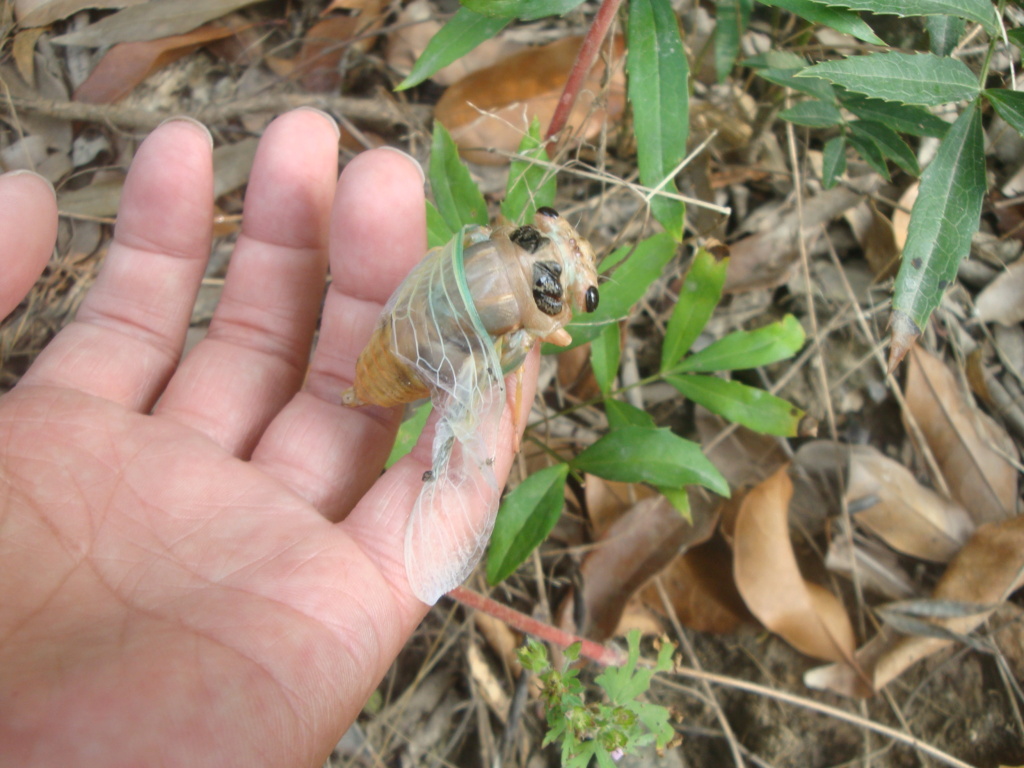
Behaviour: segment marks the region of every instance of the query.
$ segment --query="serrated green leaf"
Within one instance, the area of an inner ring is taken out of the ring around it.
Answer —
[[[619,328],[617,324],[608,324],[598,337],[591,342],[591,363],[595,378],[604,396],[608,397],[619,368],[621,352]]]
[[[385,465],[387,469],[410,452],[418,440],[432,409],[431,402],[427,401],[416,408],[412,415],[400,425],[394,444]]]
[[[918,105],[935,106],[976,96],[979,91],[978,79],[963,62],[929,53],[906,54],[898,52],[885,52],[851,57],[841,60],[825,61],[803,70],[798,76],[823,78],[852,91],[880,99]]]
[[[584,0],[460,0],[461,4],[479,14],[507,19],[515,18],[526,21],[557,15],[565,14],[581,4]]]
[[[864,138],[875,143],[884,157],[889,159],[907,173],[916,177],[920,175],[920,169],[915,154],[896,132],[884,124],[872,121],[859,120],[849,124],[850,130]]]
[[[1012,127],[1024,137],[1024,93],[1005,89],[989,89],[984,92],[998,114]]]
[[[779,113],[779,117],[795,124],[815,128],[825,128],[839,125],[843,122],[843,118],[839,110],[832,104],[816,100],[808,100],[800,102],[789,108]]]
[[[731,70],[740,51],[740,41],[748,26],[753,4],[752,0],[717,0],[715,15],[714,49],[716,74],[718,82],[724,82]]]
[[[746,369],[769,364],[790,357],[802,347],[806,336],[798,320],[791,315],[786,315],[782,320],[752,331],[738,331],[731,333],[700,351],[684,359],[680,364],[673,367],[673,372],[693,372],[697,373]]]
[[[917,16],[951,16],[975,21],[981,24],[991,35],[999,34],[998,18],[992,3],[987,0],[902,0],[898,3],[888,0],[829,0],[831,4],[858,11],[866,11],[879,15],[895,15],[903,18]]]
[[[805,414],[802,410],[762,389],[751,387],[736,381],[729,381],[712,376],[687,374],[678,376],[669,376],[665,379],[687,398],[705,407],[710,411],[759,433],[788,437],[797,436],[799,425]]]
[[[721,297],[728,266],[728,259],[718,260],[704,248],[699,248],[683,283],[678,300],[666,329],[661,358],[661,370],[667,370],[686,354],[710,318]]]
[[[824,145],[823,154],[822,182],[825,189],[831,189],[846,170],[846,145],[845,138],[842,134],[832,138]]]
[[[978,229],[982,204],[986,188],[983,140],[980,111],[976,100],[970,104],[953,125],[940,145],[935,158],[922,174],[918,196],[912,211],[893,298],[893,308],[907,317],[920,329],[924,327],[931,313],[939,304],[944,291],[955,277],[959,263],[968,255],[972,236]]]
[[[887,165],[879,147],[872,141],[856,133],[847,133],[847,141],[860,155],[862,159],[866,161],[873,170],[877,173],[886,181],[890,181],[890,176]]]
[[[506,194],[501,206],[502,213],[509,222],[521,225],[530,221],[538,208],[553,205],[556,192],[556,177],[550,170],[542,165],[523,160],[516,160],[511,163],[506,188]],[[541,139],[539,121],[535,116],[528,132],[519,145],[517,154],[543,161],[548,161],[548,155]]]
[[[616,430],[626,426],[637,426],[654,428],[655,424],[652,416],[645,411],[620,400],[606,399],[604,405],[609,424],[612,430]]]
[[[635,246],[625,246],[610,257],[617,264],[621,259],[619,252],[631,254],[600,287],[600,301],[596,312],[581,315],[565,327],[574,341],[567,347],[555,347],[551,345],[544,345],[543,351],[548,354],[569,349],[592,340],[598,336],[608,324],[617,322],[628,314],[633,305],[643,296],[653,281],[660,276],[665,266],[676,254],[677,244],[667,233],[660,233],[642,241]]]
[[[948,56],[954,51],[960,39],[964,34],[966,25],[964,19],[943,15],[925,17],[925,25],[929,35],[929,49],[931,53],[940,56]],[[990,9],[992,5],[986,4]]]
[[[427,240],[429,248],[435,248],[443,245],[454,236],[455,232],[449,228],[446,222],[432,202],[427,200],[426,205]]]
[[[572,463],[578,471],[591,473],[607,479],[625,482],[645,482],[661,486],[680,487],[691,484],[701,485],[723,496],[729,496],[728,484],[717,469],[703,454],[697,444],[676,435],[669,430],[631,426],[616,430],[603,437],[579,454]]]
[[[883,123],[899,133],[940,138],[948,131],[949,124],[921,107],[876,99],[839,89],[840,101],[843,107],[862,119]]]
[[[475,223],[485,225],[489,222],[486,202],[473,180],[468,170],[459,157],[456,145],[445,128],[439,121],[435,121],[428,175],[435,203],[442,218],[453,232],[459,231],[464,224]]]
[[[885,44],[857,14],[844,8],[835,7],[835,3],[826,4],[810,0],[762,0],[764,4],[781,8],[815,24],[822,24],[866,42],[878,45]]]
[[[468,53],[481,43],[496,36],[510,21],[510,19],[483,15],[463,7],[436,33],[415,63],[409,75],[395,88],[396,92],[416,86],[429,78],[438,71]]]
[[[789,88],[812,96],[825,103],[834,104],[837,100],[835,88],[825,80],[818,78],[800,78],[795,76],[806,69],[806,62],[802,62],[798,68],[782,69],[776,68],[756,71],[758,75],[765,79],[782,87]]]
[[[566,463],[560,463],[532,474],[504,498],[499,509],[489,547],[486,567],[488,584],[495,585],[511,575],[533,550],[543,542],[556,524],[563,508],[565,482],[570,468]]]
[[[674,172],[685,156],[689,122],[688,64],[676,16],[669,0],[631,0],[629,8],[628,39],[627,43],[628,97],[633,106],[634,130],[637,142],[637,158],[641,183],[652,188],[659,187],[668,192],[679,192],[673,179],[664,180]],[[681,241],[685,210],[681,201],[655,195],[650,200],[651,211],[655,218],[676,241]]]

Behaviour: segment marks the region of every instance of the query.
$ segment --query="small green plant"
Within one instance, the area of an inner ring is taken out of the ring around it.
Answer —
[[[607,701],[587,702],[583,683],[578,679],[579,671],[570,666],[579,658],[580,644],[574,644],[565,650],[565,662],[561,670],[552,668],[545,645],[531,638],[518,654],[524,667],[538,675],[542,685],[541,697],[546,707],[549,730],[544,740],[545,745],[561,740],[563,765],[567,768],[586,768],[594,758],[600,768],[613,768],[617,758],[653,742],[659,750],[669,746],[676,736],[667,708],[639,699],[649,688],[654,672],[671,670],[674,646],[667,642],[660,648],[658,658],[653,667],[638,668],[640,633],[634,629],[628,636],[628,659],[622,667],[609,667],[594,681],[605,693]]]

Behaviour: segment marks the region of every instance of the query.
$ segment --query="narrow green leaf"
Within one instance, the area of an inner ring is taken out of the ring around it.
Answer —
[[[408,454],[416,444],[432,409],[431,403],[427,401],[417,407],[411,416],[400,425],[392,450],[385,464],[386,469],[390,467],[401,458]]]
[[[679,376],[669,376],[665,379],[687,398],[705,407],[710,411],[759,433],[790,437],[797,436],[799,425],[805,414],[802,410],[762,389],[751,387],[736,381],[729,381],[712,376],[688,374]]]
[[[433,37],[414,65],[409,75],[396,88],[396,92],[416,86],[429,78],[438,71],[468,53],[481,43],[495,36],[509,23],[511,19],[481,15],[463,6],[455,14]]]
[[[652,416],[646,412],[627,403],[616,399],[605,399],[604,404],[605,410],[611,429],[616,430],[626,426],[637,426],[655,428],[655,424]]]
[[[536,472],[521,483],[503,499],[496,519],[487,557],[487,579],[489,584],[495,585],[511,575],[533,550],[543,542],[557,522],[563,509],[565,484],[569,469],[569,464],[560,463]]]
[[[842,106],[861,119],[883,123],[899,133],[940,138],[948,131],[949,124],[921,107],[867,97],[861,94],[840,90],[839,95]],[[803,78],[807,80],[817,80],[817,78]]]
[[[619,326],[613,323],[607,325],[599,336],[591,342],[591,363],[595,378],[604,396],[608,397],[619,368],[621,352]]]
[[[898,4],[888,0],[829,0],[831,4],[858,11],[866,11],[880,15],[895,15],[903,18],[917,16],[951,16],[975,21],[983,25],[988,33],[994,35],[999,33],[998,18],[992,3],[987,0],[901,0]]]
[[[953,52],[965,31],[965,21],[961,18],[945,15],[938,15],[925,17],[925,25],[929,35],[930,51],[939,56],[948,56]],[[992,6],[986,1],[985,5],[991,10]]]
[[[1024,28],[1018,27],[1007,31],[1007,35],[1010,41],[1019,48],[1024,49]]]
[[[795,124],[815,128],[825,128],[839,125],[843,122],[843,118],[839,110],[833,104],[815,100],[808,100],[800,102],[789,108],[779,113],[779,117]]]
[[[891,160],[905,172],[916,177],[920,175],[920,169],[915,154],[896,132],[884,124],[872,121],[860,120],[849,124],[850,129],[856,134],[875,143],[881,152],[883,156]]]
[[[724,82],[731,71],[740,50],[740,41],[749,24],[753,0],[719,0],[716,4],[716,17],[714,45],[716,77],[719,83]]]
[[[667,327],[661,355],[661,371],[670,368],[688,351],[710,318],[721,297],[728,266],[728,259],[718,260],[704,248],[699,248],[684,281],[678,300]]]
[[[825,61],[806,69],[797,76],[824,78],[851,91],[886,100],[918,105],[933,106],[974,97],[979,91],[978,79],[962,61],[938,56],[928,53],[906,54],[898,52],[885,52],[850,57],[842,60]]]
[[[764,4],[781,8],[815,24],[822,24],[866,42],[878,45],[885,44],[857,14],[843,8],[833,7],[837,4],[828,4],[817,2],[813,0],[762,0]]]
[[[663,182],[685,158],[689,121],[688,64],[680,34],[678,21],[669,0],[631,0],[629,7],[628,39],[627,43],[628,97],[633,106],[634,129],[637,141],[637,155],[641,183],[649,187],[659,187],[668,192],[678,192],[673,178]],[[676,241],[681,241],[685,209],[681,201],[654,195],[650,203],[652,213],[657,220]]]
[[[700,351],[684,359],[681,364],[674,367],[673,372],[708,372],[747,369],[769,364],[790,357],[802,347],[805,339],[804,331],[798,320],[791,315],[786,315],[782,320],[752,331],[738,331],[731,333]]]
[[[511,163],[506,188],[506,194],[501,206],[502,213],[508,221],[521,225],[531,221],[537,208],[553,205],[556,192],[556,179],[554,173],[544,166],[523,160],[516,160]],[[527,133],[519,145],[518,154],[546,162],[549,158],[541,138],[539,121],[535,116]]]
[[[658,490],[672,505],[680,514],[682,517],[692,524],[693,520],[687,489],[683,488],[670,488],[663,486],[659,486]]]
[[[847,141],[861,156],[871,167],[878,174],[886,181],[890,181],[890,176],[887,164],[880,149],[873,141],[856,133],[847,133]]]
[[[515,18],[526,21],[557,15],[565,14],[581,4],[584,0],[460,0],[462,5],[480,14],[507,19]]]
[[[836,89],[828,82],[819,78],[796,77],[798,73],[806,69],[806,62],[802,61],[800,67],[787,69],[773,68],[756,71],[759,76],[777,85],[810,95],[822,102],[832,104],[836,103]]]
[[[615,271],[609,280],[601,284],[599,306],[595,312],[578,316],[566,328],[574,340],[568,347],[556,347],[544,344],[544,352],[548,354],[569,349],[592,340],[602,332],[605,326],[626,317],[633,306],[646,292],[653,281],[660,276],[665,266],[676,254],[677,244],[667,233],[659,233],[638,243],[635,247],[626,246],[618,251],[633,252]],[[611,259],[618,261],[617,254],[612,254]]]
[[[459,158],[457,148],[446,129],[439,121],[435,121],[428,175],[437,209],[450,229],[455,233],[465,224],[475,223],[483,225],[488,224],[488,213],[485,201],[466,167]]]
[[[959,263],[968,255],[972,236],[978,229],[986,183],[980,110],[976,100],[957,119],[940,145],[935,158],[922,175],[918,197],[912,211],[893,299],[893,309],[914,323],[918,329],[923,328],[931,313],[939,304],[944,291],[955,277]]]
[[[831,189],[839,178],[846,172],[846,144],[844,135],[840,134],[827,141],[823,149],[823,163],[822,182],[825,189]]]
[[[652,429],[645,427],[631,426],[613,431],[600,439],[577,456],[572,465],[579,471],[592,473],[607,479],[625,482],[643,482],[672,487],[680,487],[690,484],[699,484],[723,496],[729,496],[728,484],[716,468],[703,454],[697,444],[680,437],[667,429]]]
[[[441,246],[449,241],[453,237],[455,233],[448,225],[437,209],[431,201],[426,200],[426,215],[428,247],[433,248]]]
[[[1024,137],[1024,93],[1005,89],[989,89],[984,92],[998,114],[1012,127]]]

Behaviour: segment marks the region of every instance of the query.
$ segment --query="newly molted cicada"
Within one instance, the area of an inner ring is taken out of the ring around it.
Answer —
[[[594,253],[590,245],[552,208],[538,210],[532,226],[466,227],[444,247],[431,250],[399,286],[386,305],[374,333],[358,361],[354,385],[342,395],[344,404],[393,406],[429,396],[439,417],[432,449],[432,463],[414,507],[406,533],[405,560],[408,577],[415,594],[429,605],[464,580],[478,562],[491,532],[500,494],[492,467],[500,421],[506,399],[504,375],[519,368],[537,339],[564,346],[572,340],[563,327],[575,311],[592,312],[599,304]],[[480,506],[486,507],[486,520],[481,519]]]

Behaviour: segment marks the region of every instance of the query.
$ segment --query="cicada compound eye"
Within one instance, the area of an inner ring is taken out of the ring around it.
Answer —
[[[548,206],[543,206],[538,209],[537,213],[545,216],[551,218],[559,218],[560,214],[553,208]]]
[[[593,312],[597,309],[599,302],[599,292],[597,286],[592,286],[587,289],[585,296],[585,307],[587,312]]]

